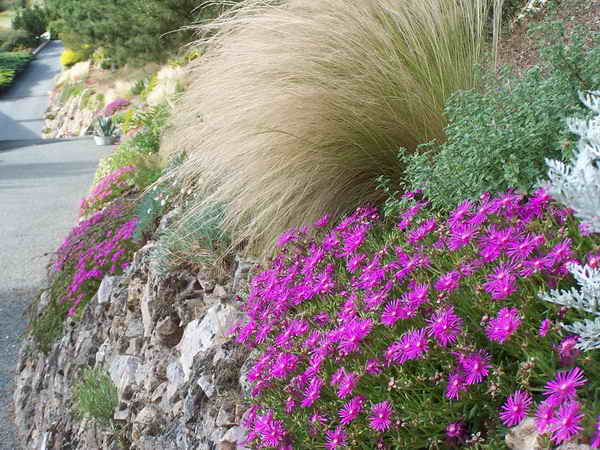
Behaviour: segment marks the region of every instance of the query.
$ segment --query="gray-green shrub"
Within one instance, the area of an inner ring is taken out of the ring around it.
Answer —
[[[600,46],[600,34],[577,29],[567,41],[564,26],[560,21],[540,25],[532,30],[538,34],[543,65],[528,70],[521,79],[506,69],[501,70],[497,78],[490,74],[485,75],[485,89],[460,92],[451,97],[445,109],[448,118],[447,141],[441,144],[431,143],[423,147],[423,152],[403,155],[402,159],[407,163],[407,183],[410,189],[420,188],[438,209],[447,210],[466,199],[474,199],[484,192],[500,192],[512,187],[527,193],[546,172],[544,158],[564,160],[572,151],[574,139],[565,126],[564,118],[586,114],[577,97],[577,91],[600,86]]]

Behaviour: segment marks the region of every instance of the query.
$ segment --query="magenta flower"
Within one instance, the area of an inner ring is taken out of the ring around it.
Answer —
[[[296,369],[297,361],[298,363],[299,357],[291,353],[281,352],[275,362],[271,368],[271,374],[275,377],[283,378],[288,376],[292,372]]]
[[[356,386],[359,380],[359,375],[355,372],[350,372],[343,375],[340,379],[338,388],[337,393],[338,398],[345,398],[350,395],[351,395],[353,390]]]
[[[460,358],[460,365],[465,374],[465,381],[467,385],[479,383],[488,375],[489,370],[492,366],[489,363],[491,359],[490,355],[486,351],[480,350]]]
[[[356,318],[345,324],[340,331],[340,335],[338,347],[341,355],[347,355],[357,351],[361,342],[369,335],[373,328],[373,320],[369,318],[364,319]]]
[[[330,381],[331,386],[335,386],[335,385],[339,384],[342,379],[346,374],[346,372],[345,368],[341,367],[336,370],[332,375]]]
[[[522,321],[519,310],[516,308],[510,308],[506,307],[499,310],[497,317],[489,321],[485,331],[488,338],[493,341],[504,343],[511,335],[515,333]]]
[[[460,249],[469,244],[476,235],[479,229],[479,227],[475,225],[471,224],[458,223],[451,227],[451,234],[447,244],[448,249],[455,251]]]
[[[372,414],[369,418],[369,424],[372,429],[379,432],[385,432],[390,428],[391,424],[392,406],[388,401],[384,401],[373,405],[371,409],[371,414]]]
[[[273,419],[273,411],[270,410],[265,416],[259,416],[256,420],[254,429],[260,437],[262,442],[265,446],[276,447],[281,444],[286,435],[286,430],[282,421]]]
[[[342,425],[346,425],[356,419],[361,412],[363,407],[364,398],[361,396],[357,396],[352,399],[343,405],[343,407],[337,412],[340,418],[340,422]]]
[[[559,361],[562,366],[566,366],[574,364],[577,357],[581,352],[576,347],[578,341],[577,337],[570,336],[563,339],[558,345],[553,347],[559,354]]]
[[[461,332],[462,323],[462,319],[456,315],[452,306],[449,306],[434,313],[430,318],[426,320],[429,324],[426,328],[429,336],[434,338],[440,346],[445,347],[449,344],[455,343],[458,336]]]
[[[380,318],[381,323],[387,326],[393,326],[398,320],[405,320],[416,316],[418,309],[404,297],[400,300],[394,300],[390,302],[385,306]]]
[[[366,364],[365,370],[367,374],[374,376],[381,374],[383,370],[382,364],[379,360],[375,359],[369,359]]]
[[[445,274],[438,278],[434,285],[435,289],[439,291],[443,291],[449,293],[455,290],[459,287],[459,283],[461,276],[459,272],[455,271],[452,271]]]
[[[430,218],[425,220],[416,228],[408,233],[407,242],[411,244],[414,244],[419,241],[423,239],[430,233],[434,231],[437,225],[435,218]]]
[[[425,335],[425,329],[421,329],[417,330],[412,330],[403,334],[399,341],[397,341],[388,347],[385,354],[386,363],[390,364],[391,363],[402,364],[410,360],[423,358],[424,354],[429,350],[427,339]]]
[[[578,366],[568,371],[558,371],[554,379],[546,383],[544,395],[546,395],[551,403],[556,406],[566,401],[574,399],[576,395],[576,388],[584,385],[587,381],[584,376],[583,372]]]
[[[555,245],[547,255],[548,259],[552,262],[553,265],[557,265],[564,261],[573,258],[573,252],[571,248],[572,239],[566,239],[561,242]]]
[[[551,321],[548,319],[544,319],[540,324],[540,326],[538,332],[538,336],[542,337],[546,336],[551,326]]]
[[[502,411],[500,413],[500,418],[505,426],[514,426],[520,423],[526,416],[529,408],[532,402],[532,398],[530,394],[521,390],[518,390],[511,394],[502,407]]]
[[[552,267],[552,262],[549,258],[545,257],[535,257],[521,262],[522,268],[520,274],[525,277],[548,270]]]
[[[328,225],[330,218],[330,216],[328,215],[324,215],[313,224],[313,227],[318,228],[322,228]]]
[[[487,280],[488,280],[484,285],[485,291],[491,294],[493,299],[501,299],[506,297],[516,290],[516,284],[515,286],[516,278],[515,271],[516,267],[511,263],[504,263],[499,265],[488,275]]]
[[[457,400],[461,392],[466,392],[467,390],[464,375],[460,372],[454,372],[449,374],[446,388],[445,397],[450,399]]]
[[[545,433],[547,430],[554,415],[555,406],[553,402],[546,400],[539,405],[536,411],[535,418],[536,426],[536,430],[540,433]]]
[[[298,239],[297,234],[293,231],[289,231],[281,234],[277,239],[275,244],[277,248],[283,248],[289,243],[297,240]]]
[[[465,433],[465,426],[464,422],[460,421],[459,422],[449,423],[445,430],[447,437],[452,438],[458,439],[462,439]]]
[[[311,380],[304,394],[305,394],[304,398],[301,403],[301,407],[306,408],[312,406],[316,400],[320,397],[321,390],[325,383],[319,377],[315,377],[311,379]]]
[[[328,430],[326,433],[326,441],[325,448],[328,450],[333,450],[344,447],[346,445],[346,441],[347,437],[342,426],[338,426],[333,430]]]
[[[554,416],[550,421],[549,430],[552,434],[551,438],[554,443],[558,444],[569,441],[576,434],[584,428],[579,424],[584,417],[584,416],[581,412],[580,404],[576,401],[572,400],[568,402],[561,404],[556,411]]]
[[[545,239],[543,235],[539,235],[527,234],[519,240],[509,243],[507,247],[506,252],[507,256],[516,260],[523,260],[529,257],[531,253],[543,243]]]

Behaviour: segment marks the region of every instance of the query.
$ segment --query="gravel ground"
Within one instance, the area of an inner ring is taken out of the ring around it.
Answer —
[[[14,372],[20,339],[25,330],[24,311],[43,282],[50,253],[55,250],[76,221],[79,200],[88,191],[99,159],[111,152],[111,147],[96,147],[91,139],[55,140],[43,141],[38,138],[42,125],[41,117],[47,106],[47,93],[52,86],[53,68],[57,66],[61,47],[60,43],[51,43],[29,67],[13,88],[0,97],[0,228],[0,450],[15,450],[19,448],[15,440],[12,410],[12,395]]]

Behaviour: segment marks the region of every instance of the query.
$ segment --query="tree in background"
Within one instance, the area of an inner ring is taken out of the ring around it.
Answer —
[[[30,8],[22,8],[17,11],[12,23],[12,27],[16,30],[23,30],[31,36],[38,39],[47,29],[48,23],[48,13],[46,9],[36,5]]]
[[[52,19],[52,28],[61,35],[66,34],[71,38],[75,37],[81,45],[87,44],[94,48],[102,47],[116,64],[132,63],[137,64],[153,61],[161,62],[167,58],[182,45],[193,40],[193,32],[184,28],[189,25],[218,13],[220,7],[212,5],[207,1],[189,0],[108,0],[101,2],[94,0],[47,0]]]

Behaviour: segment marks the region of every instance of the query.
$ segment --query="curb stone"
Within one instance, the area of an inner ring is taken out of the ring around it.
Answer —
[[[49,42],[52,42],[49,40],[45,40],[34,50],[32,51],[32,55],[35,56],[48,45]]]

